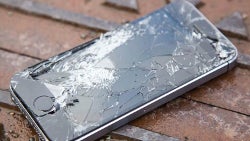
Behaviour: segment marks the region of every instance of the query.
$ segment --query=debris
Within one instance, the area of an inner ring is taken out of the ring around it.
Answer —
[[[33,137],[29,138],[29,141],[35,141],[37,140]]]
[[[18,138],[19,136],[19,134],[12,130],[8,130],[10,131],[8,133],[14,138]]]
[[[243,15],[239,12],[234,12],[233,14],[229,16],[224,18],[217,24],[216,23],[216,27],[220,29],[223,33],[229,36],[236,37],[248,40],[248,31],[245,24],[244,23],[244,17],[246,18],[247,17],[245,14],[243,18]]]
[[[13,12],[8,12],[8,15],[11,16],[13,15]]]
[[[88,36],[84,33],[83,33],[80,35],[81,39],[86,39],[87,37]]]
[[[97,37],[97,33],[94,31],[90,31],[88,34],[89,37],[92,38],[96,38]]]
[[[244,20],[248,18],[248,15],[245,13],[243,13],[242,16]]]
[[[106,0],[105,3],[105,4],[115,6],[119,8],[122,8],[134,11],[138,11],[138,9],[137,0]]]
[[[239,66],[240,67],[250,69],[250,55],[239,53],[237,60],[237,62]]]
[[[16,114],[13,112],[9,112],[9,114],[13,116],[14,115]]]

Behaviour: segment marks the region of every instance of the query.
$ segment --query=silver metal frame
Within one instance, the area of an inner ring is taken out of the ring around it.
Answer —
[[[11,97],[12,100],[17,106],[24,115],[25,117],[34,128],[38,135],[40,140],[46,140],[50,141],[49,140],[43,132],[41,128],[40,128],[27,110],[22,103],[18,98],[12,88],[13,87],[10,87]]]

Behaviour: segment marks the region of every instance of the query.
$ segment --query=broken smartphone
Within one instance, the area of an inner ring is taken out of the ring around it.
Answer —
[[[235,61],[237,57],[237,50],[229,40],[224,36],[192,5],[185,1],[177,0],[148,15],[102,35],[98,38],[60,54],[33,66],[13,76],[10,87],[13,101],[18,105],[43,140],[94,140],[165,103],[204,83],[217,76],[228,71],[235,65]]]

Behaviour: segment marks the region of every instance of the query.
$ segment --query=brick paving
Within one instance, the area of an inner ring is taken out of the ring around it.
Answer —
[[[10,140],[11,141],[28,141],[29,139],[33,139],[33,138],[37,140],[38,139],[36,135],[36,134],[22,114],[16,111],[8,108],[1,107],[0,116],[0,123],[3,124],[3,127],[0,132],[4,131],[4,133],[2,134],[0,134],[1,139],[0,140],[6,141]]]
[[[0,28],[1,32],[0,33],[0,44],[1,48],[2,48],[34,57],[40,58],[42,59],[46,59],[52,56],[69,49],[91,38],[90,36],[86,39],[82,39],[81,36],[82,33],[88,34],[91,30],[70,25],[48,19],[42,18],[37,16],[33,16],[18,12],[12,9],[0,8],[0,15],[1,19]]]
[[[147,129],[148,130],[154,131],[162,134],[166,134],[173,137],[178,138],[181,140],[212,141],[226,141],[233,140],[237,141],[241,140],[246,141],[250,138],[250,118],[247,116],[226,110],[212,106],[195,102],[188,100],[180,98],[173,101],[142,117],[132,122],[132,125]]]
[[[186,97],[186,98],[201,102],[229,110],[230,110],[244,114],[250,116],[250,86],[249,88],[250,80],[250,71],[246,69],[239,68],[235,68],[229,72],[213,80],[212,80],[196,89],[183,96]]]
[[[20,55],[13,53],[8,52],[6,51],[0,50],[0,70],[0,89],[4,89],[4,90],[9,88],[9,84],[11,76],[16,72],[20,71],[28,67],[37,63],[39,61],[32,58]]]
[[[183,140],[200,140],[204,141],[217,140],[243,140],[247,141],[250,137],[250,90],[249,86],[250,80],[250,72],[249,67],[238,66],[231,71],[209,82],[177,99],[130,123],[132,125],[155,132]],[[9,82],[11,75],[41,60],[57,54],[98,36],[100,32],[95,30],[58,21],[44,17],[39,16],[0,6],[0,82],[0,90],[4,90],[8,89]],[[122,23],[133,20],[165,5],[167,0],[138,0],[138,12],[128,11],[123,9],[115,8],[109,5],[105,5],[105,0],[96,1],[86,0],[73,0],[69,1],[65,0],[36,0],[38,1],[59,8],[73,12],[80,13],[118,23]],[[8,138],[12,140],[27,140],[32,139],[36,140],[36,135],[16,108],[0,105],[0,135],[1,139]],[[246,0],[201,0],[204,4],[199,9],[214,23],[218,23],[222,18],[231,14],[236,11],[239,11],[246,15],[250,16],[250,1]],[[250,41],[230,37],[229,39],[235,44],[240,52],[250,56]],[[244,21],[250,33],[250,18],[248,17]],[[13,119],[13,111],[17,117]]]

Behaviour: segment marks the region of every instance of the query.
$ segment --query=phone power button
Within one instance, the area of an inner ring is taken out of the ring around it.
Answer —
[[[51,97],[44,95],[42,96],[40,96],[35,99],[33,104],[36,109],[44,112],[48,112],[52,110],[51,109],[54,107],[54,99]]]

